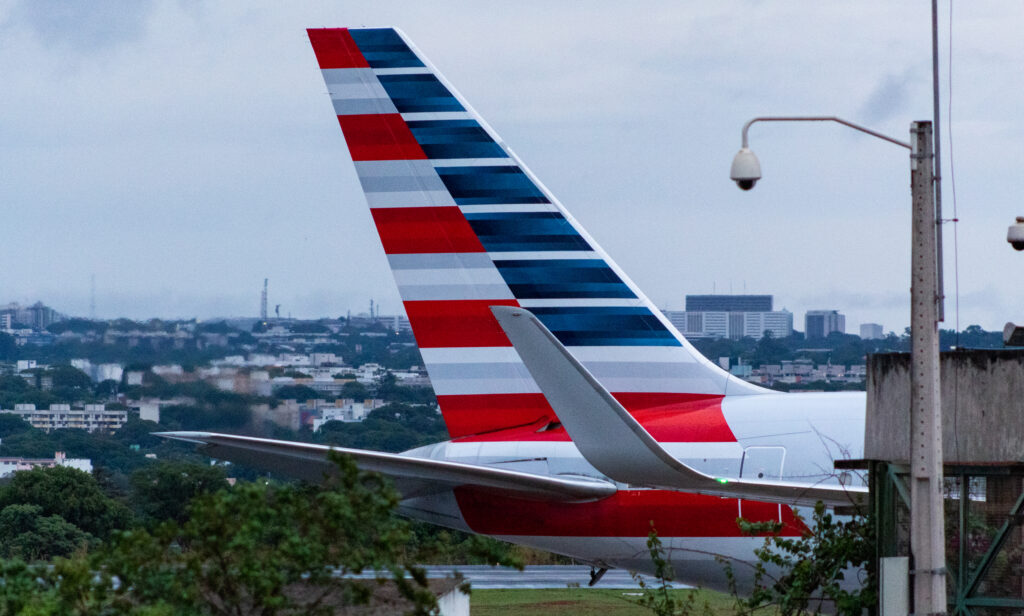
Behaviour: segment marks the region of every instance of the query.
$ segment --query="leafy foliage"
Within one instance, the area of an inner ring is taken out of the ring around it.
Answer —
[[[634,573],[633,577],[643,591],[643,595],[637,603],[641,606],[647,608],[659,616],[687,616],[691,614],[703,614],[711,611],[705,602],[698,605],[696,590],[692,590],[681,597],[677,593],[673,593],[671,582],[674,576],[674,572],[652,521],[652,527],[646,543],[650,556],[655,567],[655,576],[656,584],[652,586],[638,574]]]
[[[249,481],[195,498],[183,523],[168,521],[152,531],[137,529],[119,534],[115,539],[89,554],[80,552],[47,565],[27,565],[19,560],[0,561],[0,613],[27,614],[59,614],[236,615],[333,614],[338,606],[367,604],[376,585],[385,582],[385,578],[367,582],[338,575],[369,570],[389,572],[388,580],[412,606],[412,614],[430,614],[437,604],[427,587],[424,570],[403,565],[402,551],[409,534],[407,524],[391,515],[399,497],[379,476],[359,472],[351,461],[336,456],[337,472],[326,487]]]
[[[105,494],[94,477],[87,473],[68,467],[40,468],[15,473],[8,484],[0,492],[0,510],[13,505],[30,505],[38,507],[40,515],[57,516],[85,532],[100,538],[109,537],[115,530],[127,528],[132,518],[128,509]]]
[[[740,519],[739,524],[744,533],[754,535],[769,533],[764,542],[755,552],[754,590],[749,598],[737,599],[739,613],[744,614],[773,605],[782,616],[795,616],[808,613],[836,613],[841,615],[860,616],[864,610],[877,604],[877,585],[873,568],[874,558],[873,526],[864,516],[854,516],[845,520],[836,520],[822,503],[815,504],[811,523],[800,537],[795,538],[776,535],[782,528],[778,522],[751,523]],[[848,583],[845,576],[862,571],[866,574],[866,579]],[[736,595],[735,580],[730,563],[725,563],[726,571]]]

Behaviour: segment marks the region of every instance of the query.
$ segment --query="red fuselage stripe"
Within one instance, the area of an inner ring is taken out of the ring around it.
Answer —
[[[497,535],[588,537],[647,537],[653,525],[659,535],[665,537],[742,537],[737,521],[741,511],[737,500],[702,495],[660,490],[627,490],[598,501],[572,504],[522,500],[479,488],[461,487],[455,489],[456,500],[465,520],[473,532]],[[780,505],[745,500],[742,504],[742,518],[752,522],[779,520]],[[789,507],[782,506],[783,536],[799,536],[805,527],[793,514]]]
[[[437,398],[451,437],[463,442],[524,441],[570,441],[569,436],[563,428],[545,429],[549,423],[557,421],[557,417],[542,394],[512,394],[442,395]],[[695,394],[622,392],[612,394],[659,442],[735,442],[736,438],[725,420],[721,407],[722,397]]]

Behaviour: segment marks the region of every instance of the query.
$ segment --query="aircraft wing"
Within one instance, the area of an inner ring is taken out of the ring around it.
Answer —
[[[474,486],[534,500],[573,502],[597,500],[614,494],[617,488],[610,482],[579,476],[547,476],[485,466],[415,457],[398,454],[209,432],[162,432],[155,435],[170,439],[194,443],[206,454],[212,457],[264,468],[302,479],[318,481],[334,467],[327,457],[329,450],[352,456],[360,469],[377,472],[390,477],[403,498],[422,496],[459,486]]]
[[[811,505],[820,500],[829,505],[847,506],[864,500],[868,488],[834,485],[712,477],[688,466],[665,450],[559,341],[530,311],[519,307],[492,306],[491,310],[578,449],[591,465],[613,480],[634,485],[794,505]]]

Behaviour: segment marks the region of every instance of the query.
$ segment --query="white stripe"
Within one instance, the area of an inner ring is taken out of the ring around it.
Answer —
[[[533,251],[511,252],[502,252],[496,251],[488,253],[493,260],[530,260],[553,259],[599,259],[603,257],[594,251],[582,251]]]
[[[452,112],[418,112],[402,113],[401,115],[404,120],[409,121],[438,120],[473,119],[478,119],[467,112],[463,111],[456,111]]]
[[[516,166],[516,162],[509,158],[465,158],[463,159],[431,159],[430,162],[435,167],[453,167],[476,166]]]
[[[375,75],[390,75],[413,74],[431,74],[431,70],[425,66],[423,67],[408,67],[386,68],[378,68],[372,70]]]
[[[457,268],[435,269],[396,269],[392,271],[398,285],[470,285],[474,284],[489,285],[504,285],[504,281],[497,269],[493,267],[489,268]]]
[[[573,356],[582,362],[610,361],[619,362],[670,362],[691,363],[696,361],[681,347],[647,346],[575,346],[568,347]]]
[[[634,298],[606,298],[602,299],[588,298],[579,298],[545,299],[523,299],[519,300],[520,305],[525,308],[546,307],[585,307],[589,306],[598,307],[636,307],[643,306],[642,300]]]
[[[550,204],[487,204],[485,205],[464,205],[460,206],[461,211],[465,213],[481,213],[504,212],[547,212],[558,211],[556,207]]]
[[[429,364],[454,363],[489,363],[494,362],[507,363],[520,361],[518,354],[513,347],[469,347],[465,348],[420,348],[421,355],[425,363]]]
[[[436,379],[431,378],[431,383],[436,395],[470,395],[493,394],[525,394],[541,393],[535,382],[531,379],[516,379],[512,378],[504,379]]]

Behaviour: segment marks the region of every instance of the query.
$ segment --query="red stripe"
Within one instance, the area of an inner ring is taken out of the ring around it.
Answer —
[[[506,300],[406,301],[404,305],[419,348],[467,347],[508,347],[512,345],[491,312],[489,306],[519,306],[515,299]]]
[[[331,28],[327,29],[306,29],[321,69],[360,68],[369,68],[369,65],[351,36],[347,28]]]
[[[484,252],[484,248],[457,205],[440,207],[418,207],[372,208],[371,212],[386,254],[449,253]],[[469,346],[490,346],[481,344]]]
[[[564,428],[543,429],[548,422],[557,422],[557,417],[542,394],[478,394],[438,396],[438,400],[451,438],[462,438],[462,442],[514,441],[571,441]],[[721,410],[721,396],[708,396],[699,394],[645,393],[612,393],[658,442],[736,442],[735,436],[728,425]]]
[[[594,537],[648,537],[652,524],[661,537],[742,537],[737,521],[739,509],[737,500],[687,493],[658,490],[635,490],[621,491],[610,497],[594,502],[571,504],[523,500],[480,488],[460,487],[454,490],[459,507],[469,527],[476,533],[504,535]],[[742,507],[743,517],[751,522],[778,520],[779,505],[744,500]],[[782,506],[783,536],[799,536],[805,526],[794,517],[790,508]]]
[[[337,116],[353,161],[426,159],[426,156],[405,122],[399,114],[357,114]]]
[[[506,429],[512,426],[529,426],[543,420],[549,420],[555,416],[542,393],[526,394],[455,395],[436,396],[451,439],[465,436]]]

